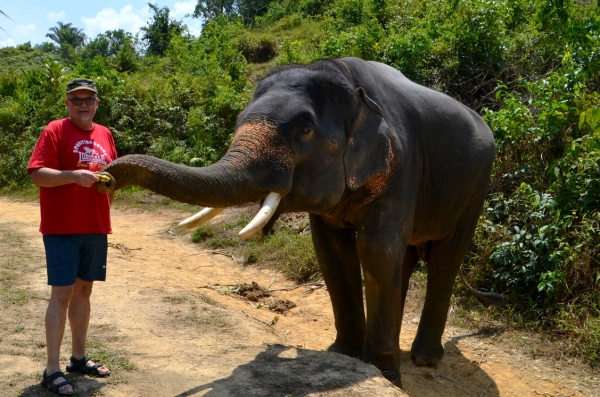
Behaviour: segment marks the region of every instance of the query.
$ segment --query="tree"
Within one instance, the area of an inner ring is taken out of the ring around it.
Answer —
[[[218,15],[234,16],[238,16],[242,18],[246,26],[252,26],[256,17],[264,14],[268,9],[268,7],[272,0],[199,0],[192,15],[192,16],[196,18],[202,17],[208,19],[215,19]]]
[[[133,37],[131,33],[127,32],[122,29],[108,31],[99,34],[91,41],[86,45],[82,55],[84,59],[92,59],[97,56],[106,57],[116,56],[119,52],[127,40],[132,41]]]
[[[195,18],[216,19],[220,15],[236,15],[237,11],[237,6],[238,0],[206,0],[204,1],[200,0],[197,4],[194,11],[192,16]]]
[[[133,42],[133,38],[129,36],[126,36],[116,56],[117,70],[120,72],[135,71],[137,68],[137,58],[138,58]]]
[[[146,52],[149,54],[162,56],[168,47],[172,36],[175,35],[182,35],[188,28],[181,22],[170,18],[170,11],[168,7],[159,8],[156,4],[147,3],[148,5],[154,13],[147,26],[141,28],[142,33],[142,39],[146,44]]]
[[[72,26],[72,23],[63,24],[62,22],[58,22],[56,27],[53,27],[48,30],[52,33],[47,33],[46,36],[56,43],[58,44],[59,48],[63,49],[64,46],[68,44],[71,48],[75,49],[82,46],[85,43],[86,37],[82,30]]]
[[[30,41],[27,42],[19,45],[18,44],[16,48],[19,50],[24,51],[32,51],[33,49]]]
[[[34,48],[38,49],[42,52],[47,53],[53,53],[57,52],[57,47],[52,43],[47,41],[40,44],[35,44]]]
[[[266,13],[271,0],[239,0],[239,10],[244,22],[245,26],[252,26],[257,16],[260,16]]]

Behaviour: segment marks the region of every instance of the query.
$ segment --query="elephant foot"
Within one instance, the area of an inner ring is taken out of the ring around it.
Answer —
[[[358,348],[337,342],[332,343],[326,350],[330,352],[333,352],[345,355],[354,358],[362,359],[362,348]]]
[[[416,356],[411,354],[411,356],[413,363],[417,366],[424,366],[437,367],[437,363],[438,363],[440,359],[438,358],[425,357],[421,356]]]
[[[401,375],[399,372],[387,371],[381,371],[382,375],[394,385],[399,388],[402,388],[401,381]]]
[[[435,367],[441,359],[444,353],[443,347],[439,344],[435,344],[438,346],[433,346],[433,348],[431,344],[420,344],[415,340],[412,347],[411,352],[411,358],[413,362],[416,366],[428,366]]]
[[[401,388],[401,374],[399,373],[400,361],[400,352],[399,348],[393,348],[389,350],[382,351],[378,349],[371,349],[365,348],[364,357],[363,361],[375,365],[381,372],[384,377],[397,387]]]

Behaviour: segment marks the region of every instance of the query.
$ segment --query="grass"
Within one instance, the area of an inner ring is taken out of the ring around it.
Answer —
[[[162,301],[173,305],[177,307],[166,311],[173,321],[172,322],[175,326],[182,325],[186,327],[200,327],[201,329],[212,328],[217,328],[223,330],[230,328],[231,324],[226,317],[226,313],[222,309],[222,305],[217,302],[213,299],[203,294],[197,294],[195,293],[190,295],[164,296]]]
[[[33,300],[41,299],[41,297],[34,291],[27,287],[23,280],[23,275],[37,271],[44,265],[38,260],[40,259],[33,256],[28,249],[28,245],[25,240],[24,236],[11,229],[15,229],[7,224],[0,224],[0,250],[3,252],[0,255],[0,301],[9,306],[23,306],[28,304]]]
[[[181,304],[186,302],[190,299],[188,297],[184,296],[165,296],[167,297],[163,297],[163,302],[166,302],[174,304]]]
[[[211,249],[225,250],[234,257],[241,258],[244,265],[257,265],[263,267],[274,268],[281,272],[289,279],[299,282],[320,279],[320,273],[312,245],[309,225],[307,216],[298,214],[284,215],[277,221],[272,233],[264,238],[259,235],[245,241],[240,239],[237,234],[250,220],[252,210],[247,207],[231,211],[230,215],[215,219],[211,223],[202,225],[193,231],[190,236],[190,241],[197,243],[206,248]]]
[[[150,212],[160,210],[169,209],[183,211],[198,212],[200,207],[179,202],[157,194],[137,186],[131,186],[118,190],[115,194],[114,200],[112,206],[116,209],[125,209],[134,208]]]
[[[113,371],[117,369],[122,369],[130,372],[136,370],[137,366],[131,362],[126,353],[121,351],[113,350],[107,348],[103,346],[104,347],[99,348],[94,351],[89,353],[89,357],[95,362],[101,363],[105,365]]]
[[[193,231],[190,237],[190,241],[197,243],[202,242],[206,240],[215,236],[215,233],[210,225],[201,225]]]
[[[24,201],[35,202],[39,201],[39,191],[38,187],[32,184],[29,184],[24,186],[10,185],[0,188],[0,196],[7,196],[14,200],[20,200]]]

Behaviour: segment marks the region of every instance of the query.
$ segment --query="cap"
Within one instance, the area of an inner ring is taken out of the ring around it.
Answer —
[[[67,83],[67,88],[66,92],[67,94],[74,91],[79,90],[88,90],[97,93],[96,85],[95,84],[93,80],[86,79],[82,78],[78,78],[71,81],[71,82]]]

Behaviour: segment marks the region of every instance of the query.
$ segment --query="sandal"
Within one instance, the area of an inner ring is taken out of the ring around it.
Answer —
[[[73,386],[66,378],[63,372],[58,371],[49,376],[46,376],[46,370],[44,370],[43,377],[41,383],[42,387],[46,388],[54,394],[60,396],[70,396],[75,395],[77,391]],[[66,385],[70,385],[73,389],[71,393],[60,392],[60,388]],[[53,383],[56,379],[62,377],[66,380],[57,384]]]
[[[106,372],[100,372],[98,368],[102,367],[102,364],[94,364],[91,366],[86,365],[91,359],[86,356],[79,360],[71,356],[70,360],[71,364],[66,365],[66,370],[69,372],[77,372],[85,374],[92,375],[100,377],[105,377],[110,375],[110,371]]]

